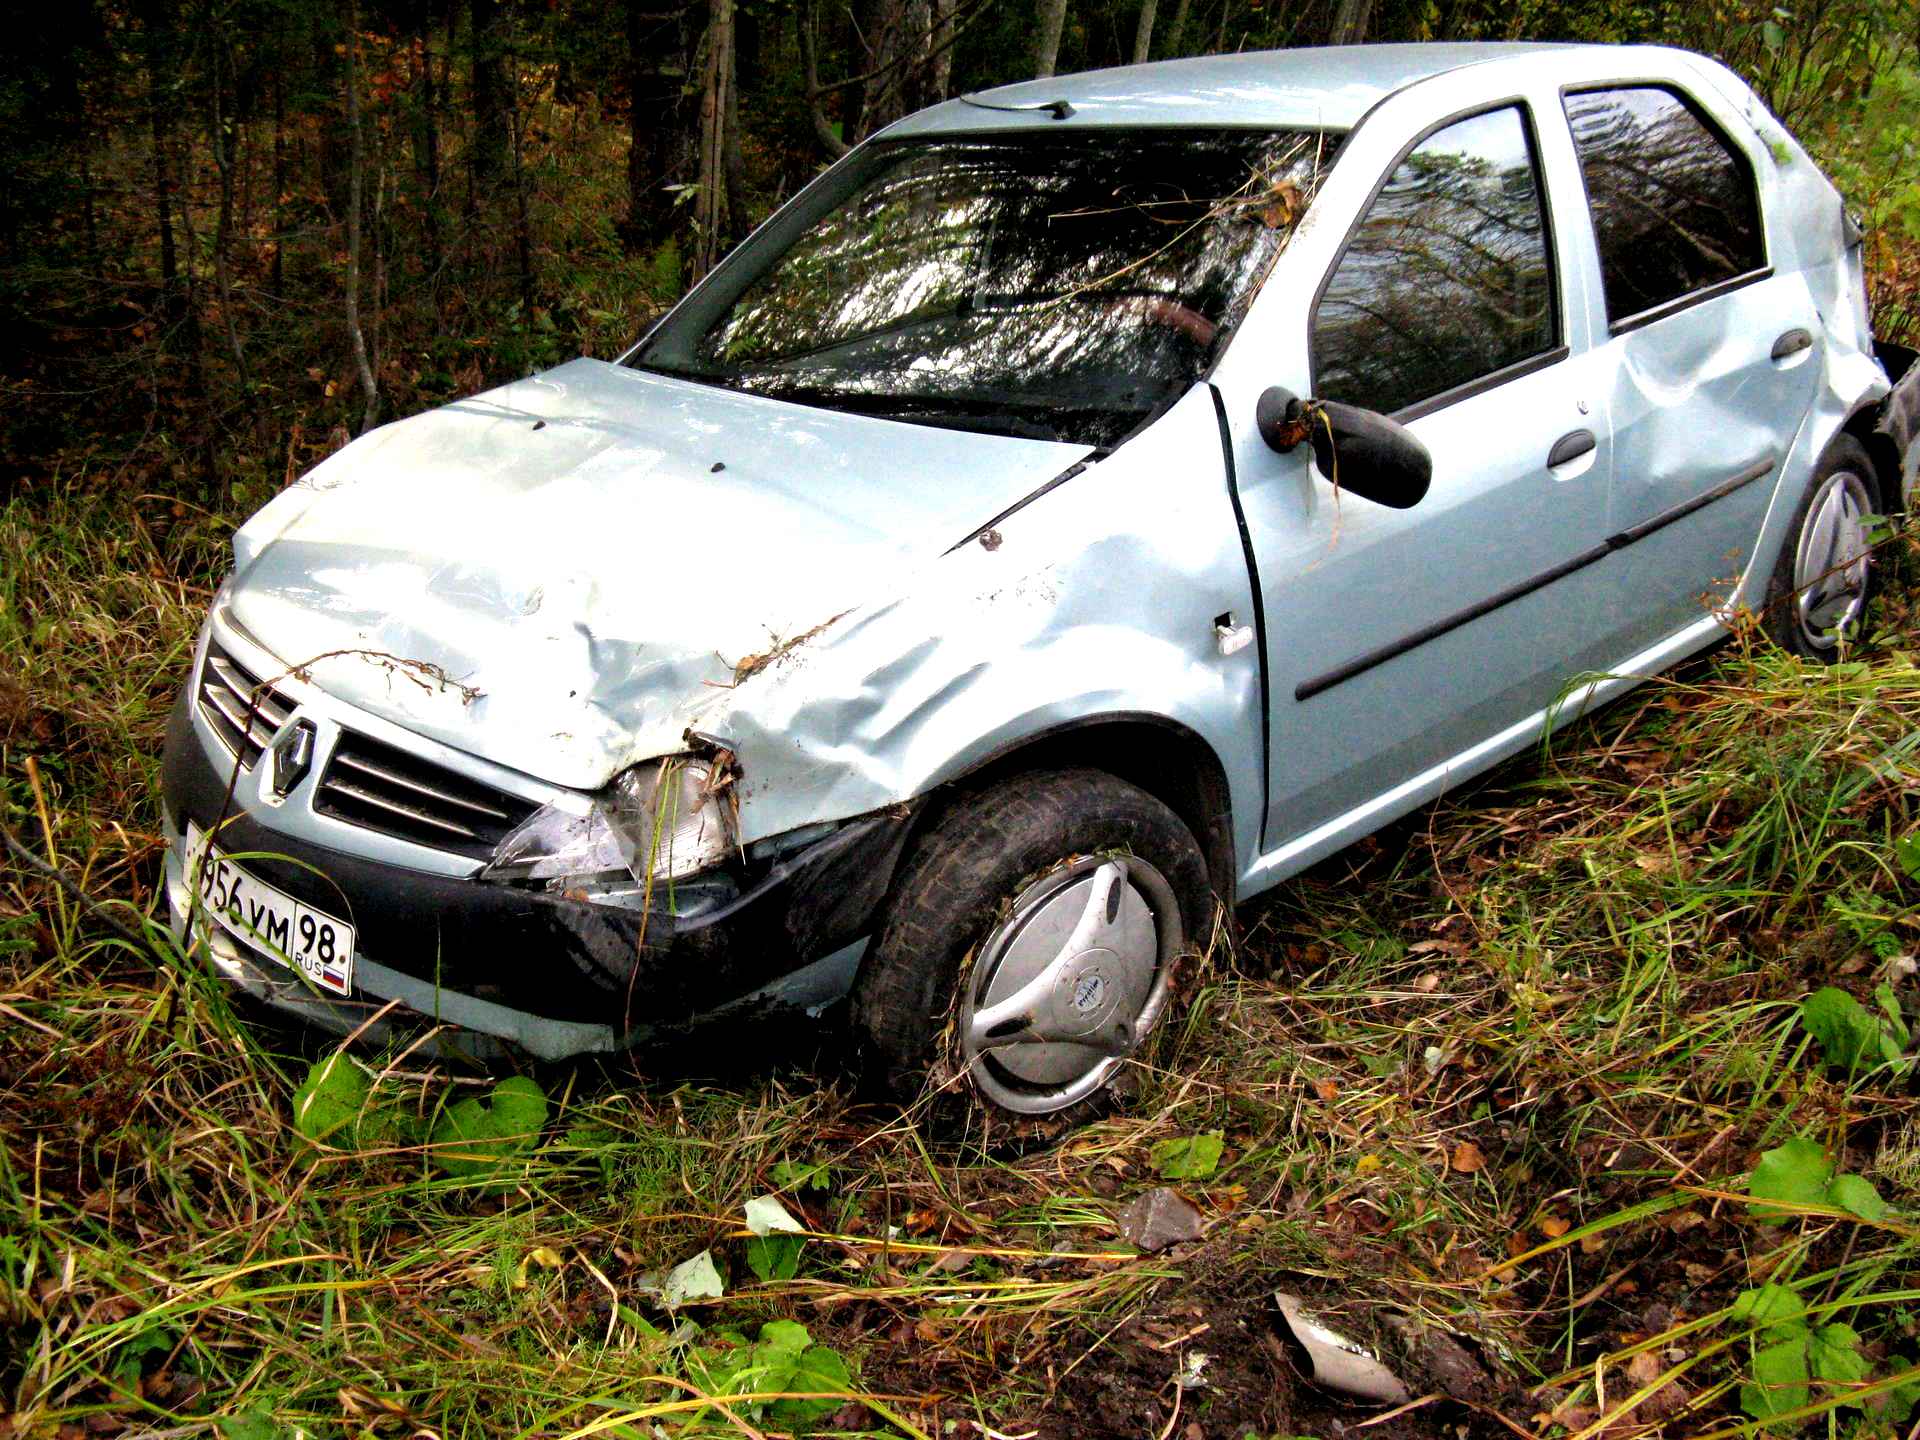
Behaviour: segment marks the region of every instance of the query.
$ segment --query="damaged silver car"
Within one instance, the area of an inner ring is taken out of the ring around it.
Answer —
[[[615,363],[584,359],[370,433],[327,460],[243,525],[172,721],[163,774],[175,924],[247,992],[342,1033],[435,1024],[467,1046],[551,1057],[626,1050],[750,1013],[847,1007],[860,1074],[897,1094],[948,1078],[1010,1112],[1053,1112],[1099,1093],[1178,1000],[1183,960],[1229,909],[1722,636],[1739,606],[1809,660],[1832,658],[1859,625],[1872,581],[1866,517],[1896,506],[1916,409],[1884,404],[1909,356],[1871,341],[1857,232],[1831,184],[1742,82],[1714,62],[1664,49],[1425,45],[1234,55],[1035,82],[941,104],[870,139],[793,199]]]

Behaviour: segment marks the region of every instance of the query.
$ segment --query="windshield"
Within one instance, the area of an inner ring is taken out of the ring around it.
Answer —
[[[1110,446],[1202,376],[1302,216],[1332,147],[1327,136],[1295,132],[1103,130],[1063,137],[991,136],[883,143],[861,150],[800,206],[777,219],[652,334],[633,359],[645,368],[804,403],[940,424]]]

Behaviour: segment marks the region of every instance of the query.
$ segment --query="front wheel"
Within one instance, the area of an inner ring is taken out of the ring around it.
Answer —
[[[1176,995],[1179,962],[1212,918],[1211,894],[1201,850],[1185,823],[1151,795],[1102,771],[1068,770],[1020,776],[960,801],[916,842],[856,983],[851,1014],[864,1077],[871,1087],[905,1101],[931,1084],[967,1084],[992,1106],[1021,1115],[1053,1114],[1100,1094],[1158,1026]]]
[[[1765,616],[1767,634],[1784,648],[1806,659],[1829,662],[1838,658],[1843,641],[1855,638],[1871,593],[1872,575],[1869,521],[1882,510],[1874,466],[1864,447],[1849,436],[1840,436],[1824,452],[1789,529],[1769,585]]]

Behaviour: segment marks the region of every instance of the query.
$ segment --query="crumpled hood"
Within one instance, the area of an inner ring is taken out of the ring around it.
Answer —
[[[230,616],[290,666],[303,666],[324,690],[430,737],[557,784],[594,788],[633,761],[682,749],[682,733],[723,702],[739,662],[808,633],[900,584],[977,527],[1088,453],[1084,446],[935,429],[782,403],[584,360],[377,430],[342,450],[262,509],[236,535]]]

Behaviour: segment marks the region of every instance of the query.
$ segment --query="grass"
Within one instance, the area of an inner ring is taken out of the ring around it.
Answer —
[[[1857,659],[1814,670],[1747,640],[1639,692],[1460,796],[1401,823],[1255,905],[1119,1113],[1078,1129],[930,1142],[909,1119],[852,1106],[829,1063],[679,1083],[588,1068],[540,1070],[548,1119],[499,1165],[450,1174],[434,1123],[491,1081],[394,1056],[363,1057],[387,1126],[316,1148],[296,1132],[293,1095],[319,1051],[237,1017],[218,988],[154,930],[156,741],[218,562],[214,518],[74,485],[0,510],[0,771],[6,823],[91,900],[21,865],[0,875],[0,1419],[15,1434],[617,1436],[755,1434],[1328,1436],[1366,1416],[1301,1384],[1278,1338],[1270,1291],[1291,1288],[1406,1375],[1417,1401],[1372,1434],[1731,1435],[1777,1335],[1735,1313],[1739,1295],[1775,1282],[1857,1337],[1860,1378],[1807,1390],[1804,1421],[1837,1434],[1906,1434],[1896,1390],[1920,1345],[1912,1211],[1920,1175],[1910,1071],[1834,1068],[1799,1019],[1802,997],[1827,984],[1918,1010],[1911,883],[1901,858],[1920,793],[1920,681],[1910,613],[1896,593]],[[1217,1170],[1178,1182],[1206,1216],[1206,1238],[1161,1257],[1133,1253],[1113,1215],[1159,1177],[1156,1145],[1217,1131],[1225,1142]],[[1761,1156],[1801,1136],[1894,1206],[1875,1221],[1815,1199],[1755,1212],[1747,1188]],[[771,1193],[804,1228],[789,1275],[756,1276],[743,1205]],[[671,1312],[657,1302],[665,1272],[705,1251],[718,1262],[726,1293]],[[1196,1353],[1208,1356],[1201,1388],[1171,1381]]]

